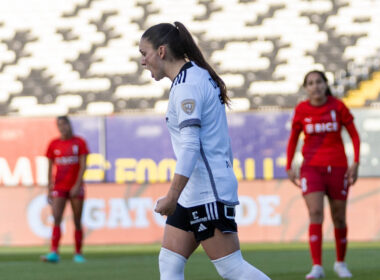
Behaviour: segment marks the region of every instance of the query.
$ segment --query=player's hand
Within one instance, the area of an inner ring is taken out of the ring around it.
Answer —
[[[291,169],[289,169],[288,171],[287,169],[287,174],[290,181],[295,185],[300,188],[301,187],[300,183],[298,179],[295,171]]]
[[[358,170],[359,164],[357,163],[353,163],[347,170],[345,174],[345,178],[347,181],[349,186],[353,185],[356,181],[358,177]]]
[[[166,197],[161,198],[158,200],[154,211],[162,215],[164,215],[169,216],[173,214],[176,208],[177,202],[177,200],[173,199],[168,196],[164,196]]]
[[[73,197],[77,197],[80,193],[81,189],[80,186],[74,186],[70,191],[70,197],[75,198]]]

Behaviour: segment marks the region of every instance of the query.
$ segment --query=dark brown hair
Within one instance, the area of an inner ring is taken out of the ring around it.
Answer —
[[[64,115],[62,116],[58,116],[56,119],[57,123],[57,127],[58,126],[59,121],[62,121],[66,123],[67,124],[68,124],[70,130],[69,134],[72,135],[73,135],[73,129],[69,118],[67,117],[69,116]]]
[[[306,87],[307,81],[307,79],[309,75],[314,73],[319,74],[322,79],[326,82],[327,86],[326,93],[325,91],[326,96],[332,96],[332,93],[329,86],[328,85],[328,80],[324,72],[318,70],[314,70],[309,72],[305,75],[303,83],[303,87]]]
[[[66,116],[58,116],[57,119],[57,121],[61,120],[66,122],[67,123],[71,125],[71,123],[68,117]]]
[[[207,70],[212,78],[217,84],[219,86],[223,103],[228,105],[230,101],[229,97],[227,95],[227,89],[225,84],[212,67],[208,64],[199,48],[190,33],[182,23],[178,22],[174,22],[174,25],[167,23],[160,23],[149,28],[143,33],[142,37],[150,42],[156,50],[160,46],[167,45],[175,59],[186,59],[194,61],[199,66]]]

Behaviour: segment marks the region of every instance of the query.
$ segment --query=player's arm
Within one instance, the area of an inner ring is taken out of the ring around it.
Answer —
[[[292,163],[296,149],[300,133],[301,133],[301,129],[295,125],[293,124],[288,142],[287,151],[287,161],[286,170],[289,180],[295,185],[299,187],[300,187],[300,184],[297,178],[296,173],[292,168]]]
[[[164,198],[158,200],[155,211],[163,215],[170,215],[174,213],[177,203],[179,197],[186,185],[200,155],[200,133],[202,109],[202,102],[200,96],[203,96],[199,91],[199,87],[189,84],[184,83],[176,87],[175,92],[173,92],[173,101],[175,111],[177,115],[178,126],[180,130],[180,148],[178,153],[175,174],[168,193]]]
[[[345,176],[348,181],[348,185],[353,185],[356,181],[358,177],[358,172],[360,153],[360,138],[356,128],[353,121],[346,125],[345,124],[348,133],[349,133],[351,139],[353,144],[354,154],[354,161],[351,166],[347,169]]]
[[[79,156],[79,167],[80,165],[78,176],[76,183],[76,185],[80,185],[82,182],[84,173],[86,169],[86,164],[87,154],[84,154]]]
[[[53,184],[52,179],[52,172],[53,160],[49,158],[48,159],[48,187],[49,189],[52,188]]]
[[[52,201],[52,192],[54,184],[53,183],[52,174],[53,160],[49,158],[48,159],[48,186],[47,184],[48,190],[48,202],[51,203]]]
[[[181,149],[178,156],[174,177],[172,181],[171,186],[166,196],[158,201],[155,210],[158,213],[162,215],[169,215],[173,214],[176,208],[177,202],[179,197],[186,185],[192,173],[198,159],[200,155],[200,141],[199,139],[200,127],[196,125],[185,127],[180,130],[181,138]]]
[[[350,136],[353,144],[354,152],[354,161],[353,163],[347,170],[345,177],[348,181],[348,185],[351,185],[355,183],[357,179],[358,175],[359,160],[360,154],[360,138],[354,123],[354,118],[349,110],[344,104],[345,103],[341,102],[341,107],[340,109],[342,122]]]
[[[299,130],[292,129],[291,132],[288,142],[287,149],[287,159],[286,170],[290,170],[295,153],[295,152],[297,145],[300,132]]]
[[[187,183],[189,179],[188,177],[175,173],[172,181],[171,186],[166,196],[158,200],[155,208],[155,212],[159,213],[162,215],[166,215],[168,216],[173,214],[176,208],[177,202],[179,198],[179,197]]]
[[[86,169],[86,162],[87,154],[83,154],[79,156],[79,169],[78,176],[75,183],[73,187],[70,191],[70,195],[73,197],[77,196],[79,194],[81,185],[82,185],[83,176]]]

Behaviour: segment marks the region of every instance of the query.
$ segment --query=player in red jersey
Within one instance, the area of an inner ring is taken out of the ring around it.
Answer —
[[[51,252],[41,257],[43,261],[52,262],[59,262],[59,257],[58,250],[61,233],[60,225],[67,200],[70,200],[73,212],[75,228],[75,250],[74,261],[79,263],[86,262],[81,252],[83,235],[82,231],[81,220],[84,198],[83,176],[86,165],[86,157],[89,152],[85,141],[81,138],[73,135],[71,124],[69,120],[66,116],[57,117],[57,126],[61,135],[60,137],[52,140],[49,145],[46,154],[49,161],[48,176],[48,200],[52,207],[54,219],[54,224],[51,243]],[[53,180],[53,166],[55,166],[55,175]]]
[[[287,171],[289,179],[297,186],[301,188],[308,210],[310,222],[309,229],[309,243],[313,266],[311,272],[306,275],[306,279],[313,279],[325,277],[322,265],[322,230],[324,202],[324,194],[328,197],[333,222],[335,229],[336,251],[336,261],[333,268],[340,278],[348,278],[353,277],[344,261],[347,245],[346,204],[349,187],[355,183],[358,175],[360,140],[353,121],[353,117],[344,103],[332,96],[324,73],[319,71],[311,71],[305,76],[303,85],[308,95],[308,99],[298,104],[295,109],[290,136],[287,149]],[[303,163],[301,167],[299,181],[291,165],[301,131],[305,136],[302,150],[303,158]],[[345,126],[352,140],[354,151],[354,163],[348,168],[343,142],[341,136],[341,128]]]

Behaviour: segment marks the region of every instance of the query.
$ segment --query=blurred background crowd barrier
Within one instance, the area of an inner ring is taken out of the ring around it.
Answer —
[[[153,211],[157,199],[165,194],[169,187],[169,183],[157,183],[155,184],[95,184],[87,185],[86,198],[83,213],[83,220],[85,239],[85,244],[138,244],[157,243],[161,241],[165,219]],[[287,180],[257,180],[239,182],[239,196],[240,204],[237,208],[236,219],[239,226],[239,238],[241,242],[306,242],[308,237],[308,222],[307,212],[300,191]],[[53,219],[51,215],[51,209],[47,202],[46,188],[14,187],[12,188],[0,188],[0,246],[49,245]],[[376,217],[380,210],[380,179],[362,178],[350,191],[348,212],[349,236],[350,241],[380,241],[380,220],[371,217]],[[62,244],[73,244],[73,226],[71,209],[67,206],[62,224],[63,233]],[[324,239],[332,241],[334,237],[334,229],[329,213],[328,207],[325,208]]]
[[[87,169],[84,180],[88,183],[128,183],[132,182],[143,183],[156,183],[169,181],[175,169],[175,158],[172,150],[169,136],[163,115],[142,115],[92,116],[73,116],[72,120],[74,132],[84,138],[88,143],[90,151],[87,161]],[[282,179],[286,177],[285,169],[287,140],[291,123],[291,111],[276,111],[271,113],[265,112],[256,112],[234,113],[228,114],[228,119],[234,157],[234,170],[239,180],[267,179]],[[47,185],[47,159],[44,155],[48,144],[51,139],[58,136],[55,118],[9,118],[0,118],[0,185],[12,186],[17,185]],[[380,110],[375,109],[355,109],[353,112],[361,139],[360,172],[360,177],[379,177],[380,155]],[[352,162],[352,143],[344,129],[344,139],[349,162]],[[296,157],[295,167],[299,166],[302,156],[298,153]]]

